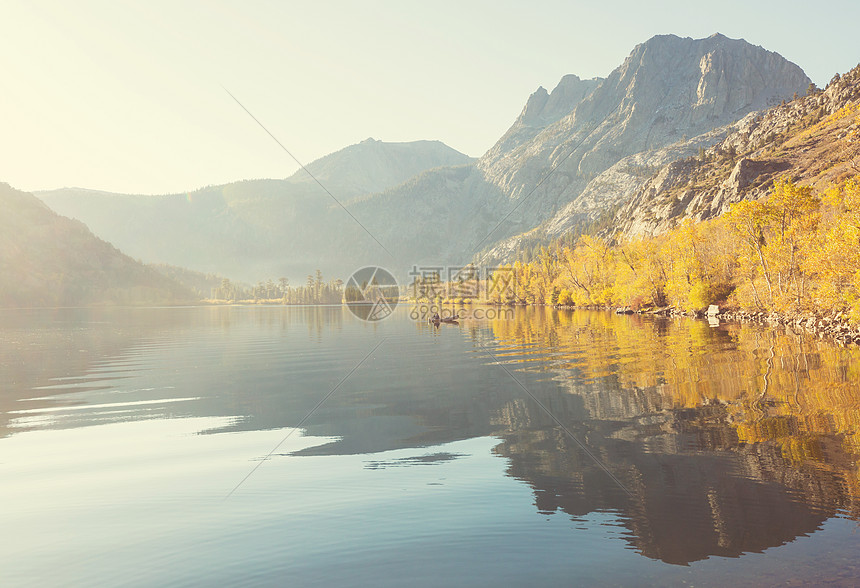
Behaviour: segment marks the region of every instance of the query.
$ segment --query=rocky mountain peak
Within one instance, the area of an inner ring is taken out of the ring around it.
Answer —
[[[856,105],[860,98],[860,65],[842,76],[836,76],[824,91],[811,91],[803,96],[765,111],[749,115],[737,123],[721,143],[711,146],[698,157],[670,163],[654,174],[616,215],[616,231],[628,235],[654,235],[670,230],[683,218],[703,220],[722,214],[734,203],[743,199],[756,199],[766,194],[780,176],[790,174],[795,180],[822,190],[857,170],[856,158],[860,157],[860,119]]]
[[[655,36],[634,48],[630,55],[582,105],[582,115],[591,114],[584,122],[593,122],[595,116],[609,117],[613,126],[622,125],[613,133],[617,139],[628,139],[630,148],[640,150],[664,145],[685,135],[692,136],[737,120],[747,113],[772,106],[797,91],[805,91],[810,81],[801,68],[774,53],[740,39],[731,39],[718,33],[704,39],[681,38],[674,35]]]
[[[573,74],[564,75],[550,94],[542,85],[530,95],[520,115],[509,129],[487,153],[483,158],[496,158],[530,140],[546,127],[569,115],[579,103],[591,93],[603,81],[600,77],[584,80]]]
[[[340,195],[349,196],[381,191],[398,184],[419,173],[436,167],[467,164],[473,159],[438,141],[387,142],[369,138],[314,161],[305,167],[312,175],[330,189],[337,189]],[[287,180],[293,183],[314,183],[313,179],[301,168]]]
[[[530,95],[523,110],[517,120],[520,124],[531,125],[537,125],[541,123],[541,115],[549,96],[548,92],[543,86],[539,86],[534,93]]]
[[[486,178],[512,199],[520,198],[530,186],[539,185],[528,204],[522,207],[524,224],[538,224],[566,205],[575,205],[565,213],[577,213],[576,199],[593,179],[626,157],[663,148],[680,141],[707,133],[736,121],[751,112],[763,109],[806,89],[811,81],[799,67],[774,53],[740,40],[717,34],[704,39],[683,38],[673,35],[658,35],[636,46],[622,64],[576,105],[572,111],[516,146],[488,151],[477,164]],[[606,192],[606,202],[595,203],[601,207],[614,205],[617,195]],[[548,181],[540,181],[547,169],[556,169]],[[506,135],[499,143],[509,143],[514,138]]]
[[[569,113],[520,144],[505,151],[490,151],[479,160],[478,167],[486,179],[511,201],[529,198],[517,204],[517,219],[495,232],[513,235],[537,226],[539,232],[555,237],[612,207],[625,204],[652,174],[670,161],[690,156],[724,139],[730,125],[752,112],[762,110],[805,91],[811,82],[799,67],[775,53],[741,40],[718,34],[702,39],[681,38],[675,35],[658,35],[636,46],[622,63]],[[517,249],[517,237],[505,246]]]
[[[598,78],[583,80],[573,74],[566,74],[559,82],[550,94],[542,85],[530,96],[523,110],[515,124],[542,127],[555,122],[572,111],[602,80]]]

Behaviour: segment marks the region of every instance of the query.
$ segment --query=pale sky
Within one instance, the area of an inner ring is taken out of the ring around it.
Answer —
[[[551,90],[565,73],[586,78],[609,75],[636,45],[659,33],[699,38],[718,32],[773,50],[802,67],[819,86],[860,63],[860,1],[758,1],[754,0],[668,1],[480,2],[437,0],[431,2],[381,1],[230,2],[224,1],[0,1],[0,180],[24,190],[78,187],[133,193],[181,192],[242,179],[287,177],[298,167],[223,90],[228,89],[304,164],[368,137],[386,141],[439,140],[471,156],[481,156],[517,117],[530,93],[541,85]]]

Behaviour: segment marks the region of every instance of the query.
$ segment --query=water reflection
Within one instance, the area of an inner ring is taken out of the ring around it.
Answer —
[[[33,429],[71,429],[100,424],[190,418],[211,424],[201,434],[278,430],[297,426],[311,412],[303,433],[325,441],[292,451],[289,456],[348,456],[402,449],[415,451],[397,460],[363,458],[364,470],[378,472],[469,461],[470,455],[424,448],[492,435],[500,440],[493,452],[505,460],[508,475],[530,486],[537,512],[574,518],[609,512],[631,548],[651,559],[682,565],[716,555],[734,557],[780,545],[812,533],[833,516],[857,518],[860,401],[860,353],[801,334],[768,330],[755,326],[598,313],[519,308],[513,320],[467,321],[441,328],[408,320],[405,309],[383,322],[363,323],[339,307],[215,307],[190,309],[114,309],[0,314],[0,438]],[[314,408],[384,335],[387,341],[318,410]],[[576,437],[624,484],[620,488],[555,421]],[[500,360],[552,415],[521,390],[496,362]]]
[[[539,510],[546,512],[562,511],[574,517],[609,508],[623,512],[631,543],[644,555],[679,565],[714,555],[735,557],[779,545],[815,531],[826,519],[836,515],[857,517],[858,479],[858,349],[836,347],[801,333],[776,332],[749,325],[725,324],[716,329],[701,321],[619,316],[603,313],[531,311],[520,313],[515,321],[493,323],[493,331],[515,368],[551,372],[571,399],[555,398],[551,411],[589,446],[632,493],[621,492],[533,402],[513,401],[500,411],[499,420],[509,431],[497,451],[511,461],[510,474],[532,485]]]

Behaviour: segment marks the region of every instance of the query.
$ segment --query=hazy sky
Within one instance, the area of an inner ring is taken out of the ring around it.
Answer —
[[[422,2],[356,0],[352,2],[94,1],[57,2],[0,0],[0,180],[26,191],[71,186],[135,193],[179,192],[240,179],[286,177],[297,167],[224,91],[228,89],[304,163],[369,137],[387,141],[438,139],[469,155],[480,156],[516,118],[530,93],[541,85],[551,90],[565,73],[604,77],[624,60],[634,46],[659,33],[700,38],[718,32],[776,51],[797,64],[819,85],[860,63],[860,1],[758,1],[754,0],[668,1],[477,2],[437,0]]]

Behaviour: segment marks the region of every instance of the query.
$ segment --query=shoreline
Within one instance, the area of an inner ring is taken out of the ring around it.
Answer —
[[[827,338],[842,346],[851,345],[860,345],[860,324],[850,322],[845,311],[829,313],[818,313],[814,311],[792,314],[785,314],[774,312],[751,312],[734,309],[719,310],[716,306],[714,314],[704,310],[698,311],[685,311],[672,306],[660,307],[648,307],[637,309],[627,306],[588,305],[584,306],[518,303],[500,304],[496,302],[482,305],[500,307],[549,307],[559,310],[596,310],[612,312],[616,314],[631,314],[671,317],[682,317],[696,319],[714,319],[720,322],[751,323],[772,327],[780,327],[798,334],[803,333],[816,335],[821,339]]]
[[[841,345],[860,345],[860,325],[851,323],[844,312],[821,314],[810,312],[794,314],[783,314],[775,312],[750,312],[739,310],[727,310],[709,314],[704,311],[686,311],[671,307],[652,307],[635,310],[630,307],[591,307],[557,306],[554,308],[571,310],[582,309],[598,309],[610,311],[616,314],[634,314],[671,317],[683,317],[697,319],[714,319],[720,322],[753,323],[775,327],[780,327],[798,334],[802,333],[813,334],[821,338],[828,338]]]
[[[715,315],[715,319],[737,322],[751,322],[772,327],[782,327],[795,333],[807,332],[816,335],[820,338],[829,338],[841,345],[860,345],[860,326],[852,324],[841,312],[820,316],[814,313],[804,313],[793,315],[786,315],[774,312],[770,313],[761,312],[753,313],[742,311],[729,311]]]

